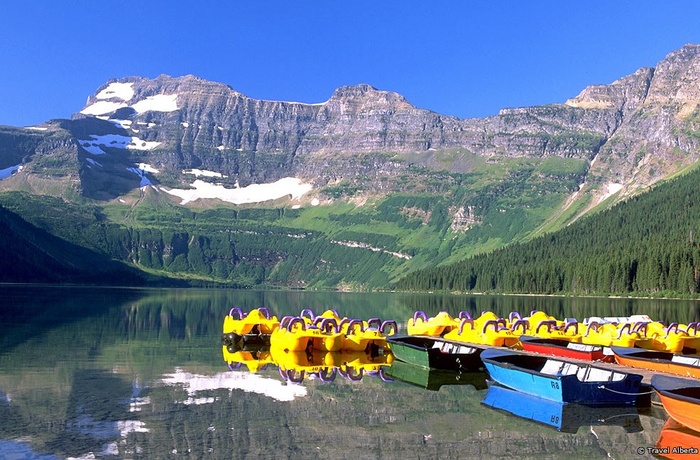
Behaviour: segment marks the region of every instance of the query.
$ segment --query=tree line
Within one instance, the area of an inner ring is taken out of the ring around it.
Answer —
[[[700,169],[657,186],[649,192],[634,197],[607,210],[589,216],[560,231],[545,235],[525,243],[515,244],[450,265],[434,267],[411,273],[397,282],[395,288],[406,290],[428,290],[557,294],[623,294],[696,296],[700,290]]]

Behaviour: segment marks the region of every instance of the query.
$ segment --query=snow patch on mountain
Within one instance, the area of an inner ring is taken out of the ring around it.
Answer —
[[[190,169],[186,170],[182,170],[183,174],[190,174],[195,175],[195,177],[203,176],[204,177],[212,177],[223,178],[228,177],[221,173],[212,171],[196,169]]]
[[[145,163],[139,163],[138,162],[137,167],[147,172],[156,174],[160,172],[159,170],[149,164]]]
[[[124,103],[108,101],[98,101],[84,108],[80,113],[86,115],[104,115],[115,111],[121,108],[128,106]]]
[[[136,174],[140,177],[140,183],[139,187],[144,187],[151,186],[153,185],[151,181],[145,176],[146,171],[142,169],[134,167],[129,167],[131,168],[127,168],[127,170]]]
[[[112,82],[95,96],[96,99],[120,99],[123,101],[127,102],[133,98],[134,94],[133,83],[126,83]]]
[[[177,99],[177,94],[160,94],[147,97],[131,105],[126,103],[132,98],[124,99],[121,97],[112,97],[112,99],[121,99],[123,102],[117,102],[113,100],[105,100],[99,97],[105,90],[96,95],[97,101],[85,107],[80,113],[85,115],[102,116],[109,114],[121,108],[130,107],[140,114],[151,111],[160,112],[170,112],[178,110]],[[126,98],[129,94],[120,93]]]
[[[102,167],[102,164],[101,164],[93,159],[88,157],[86,157],[86,161],[90,164],[87,166],[91,167],[94,166],[98,167]]]
[[[161,94],[148,97],[145,99],[138,102],[131,106],[137,113],[141,114],[149,111],[166,112],[170,112],[178,110],[177,101],[177,94],[167,95]]]
[[[91,135],[89,140],[79,140],[80,145],[89,153],[96,155],[102,155],[106,153],[101,147],[106,147],[135,150],[151,150],[162,144],[159,142],[145,141],[137,137],[131,136],[126,136],[114,134],[108,134],[100,136],[96,135]]]
[[[298,199],[313,189],[313,185],[304,183],[299,178],[285,177],[273,183],[263,184],[252,184],[246,187],[230,189],[221,185],[213,184],[197,179],[192,184],[195,190],[173,189],[162,189],[167,193],[182,198],[181,204],[185,204],[198,199],[219,199],[223,201],[238,204],[256,203],[273,200],[291,195],[292,199]]]
[[[611,183],[613,182],[606,184],[607,190],[607,192],[600,197],[598,201],[598,203],[600,203],[609,197],[613,195],[619,191],[623,188],[623,185],[618,183]]]

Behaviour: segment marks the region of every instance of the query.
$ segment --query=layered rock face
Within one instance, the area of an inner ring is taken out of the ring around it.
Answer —
[[[462,120],[412,106],[403,96],[364,85],[339,88],[325,103],[313,104],[253,100],[221,84],[208,82],[191,76],[176,78],[161,76],[156,79],[129,78],[112,81],[88,99],[88,103],[82,114],[119,118],[124,116],[139,126],[142,138],[178,147],[191,145],[204,148],[261,153],[280,152],[294,156],[324,153],[415,152],[453,148],[466,148],[478,154],[510,154],[514,152],[531,155],[547,154],[545,145],[531,140],[547,136],[586,132],[603,137],[614,129],[614,118],[601,111],[583,110],[575,107],[553,106],[503,110],[499,116],[482,119]],[[113,88],[129,87],[128,100]]]
[[[369,154],[371,167],[362,169],[365,176],[377,171],[390,176],[403,172],[411,163],[458,172],[469,172],[469,165],[445,160],[448,151],[488,158],[553,156],[585,160],[590,166],[584,185],[615,183],[631,188],[648,185],[697,159],[700,139],[700,45],[688,45],[670,54],[654,68],[644,68],[609,85],[592,85],[564,104],[522,108],[503,109],[498,115],[481,119],[459,119],[412,106],[402,95],[362,85],[338,88],[323,104],[308,104],[251,99],[225,85],[190,76],[175,78],[163,75],[153,79],[134,77],[111,80],[88,99],[85,108],[70,121],[52,122],[51,137],[61,130],[77,149],[83,186],[94,196],[110,195],[105,170],[114,186],[112,196],[138,184],[144,176],[123,173],[124,181],[115,180],[114,167],[124,172],[135,163],[147,163],[160,171],[160,179],[171,184],[187,182],[181,171],[198,168],[219,173],[223,182],[245,184],[271,181],[288,176],[299,177],[319,185],[357,176],[361,160],[365,165]],[[25,144],[32,152],[14,156],[34,157],[30,143]],[[128,155],[110,155],[127,149]]]

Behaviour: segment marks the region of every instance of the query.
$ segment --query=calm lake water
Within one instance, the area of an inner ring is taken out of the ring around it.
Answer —
[[[279,292],[216,290],[152,290],[19,286],[2,285],[0,299],[0,458],[23,459],[104,458],[198,458],[217,459],[302,458],[395,459],[470,458],[649,458],[649,453],[638,454],[638,449],[654,446],[667,418],[661,408],[627,408],[603,411],[554,410],[542,424],[482,405],[487,393],[485,373],[424,375],[409,372],[399,364],[352,374],[341,371],[326,379],[305,377],[300,384],[289,382],[272,363],[252,373],[245,366],[231,371],[224,360],[221,339],[223,318],[233,305],[246,310],[264,306],[279,317],[309,308],[318,313],[330,308],[350,317],[394,319],[403,325],[417,308],[429,313],[491,310],[503,316],[514,310],[526,313],[538,308],[558,317],[621,316],[642,312],[662,321],[700,321],[699,302],[683,301],[533,297]],[[341,356],[343,363],[355,357]]]

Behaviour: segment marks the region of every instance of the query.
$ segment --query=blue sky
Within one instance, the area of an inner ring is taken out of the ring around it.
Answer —
[[[27,126],[54,118],[67,118],[81,109],[86,99],[109,79],[126,76],[193,75],[226,84],[252,98],[316,103],[326,101],[338,86],[365,83],[402,94],[416,106],[463,118],[493,115],[501,108],[564,102],[590,84],[609,83],[642,67],[654,66],[669,53],[687,43],[700,43],[700,1],[663,2],[646,0],[564,1],[363,1],[208,1],[153,0],[146,2],[75,0],[49,1],[4,0],[0,20],[0,125]]]

